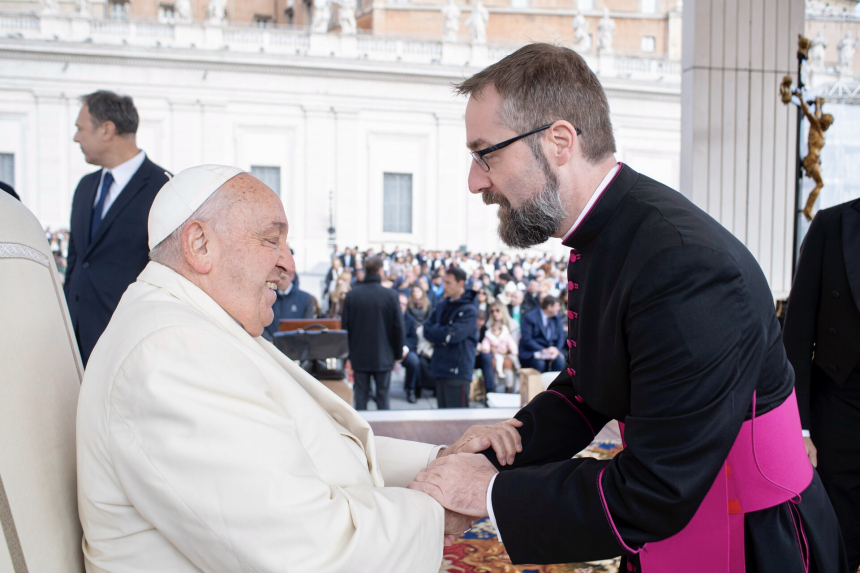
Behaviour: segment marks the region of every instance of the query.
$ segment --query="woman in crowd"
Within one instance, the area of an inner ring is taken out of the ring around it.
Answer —
[[[343,310],[343,302],[347,294],[351,289],[351,273],[345,271],[338,280],[334,291],[331,298],[328,315],[329,318],[341,318]]]
[[[508,311],[507,306],[500,301],[496,300],[490,304],[489,318],[487,324],[488,330],[492,329],[496,324],[500,324],[506,328],[515,342],[518,343],[520,338],[520,326],[516,321],[512,319]]]
[[[518,344],[511,335],[509,330],[500,320],[489,326],[480,347],[481,352],[493,355],[493,364],[497,379],[505,381],[505,391],[509,393],[518,391],[515,384],[520,367],[518,356]]]
[[[426,292],[417,284],[412,287],[407,308],[407,312],[414,317],[418,324],[423,324],[429,315],[432,309]]]
[[[491,303],[495,300],[488,288],[481,287],[478,288],[477,295],[476,299],[478,304],[478,310],[482,312],[482,310],[489,314],[489,307]]]

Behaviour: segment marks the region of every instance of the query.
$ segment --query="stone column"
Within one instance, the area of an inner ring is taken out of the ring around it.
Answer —
[[[778,295],[788,293],[791,282],[795,212],[796,111],[778,100],[778,86],[784,74],[796,77],[797,36],[804,31],[804,0],[684,0],[683,9],[681,192],[719,221],[748,246],[761,265],[773,291]]]

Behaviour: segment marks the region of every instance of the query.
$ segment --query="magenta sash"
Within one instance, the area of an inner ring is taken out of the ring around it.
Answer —
[[[640,550],[630,550],[639,554],[643,573],[673,573],[693,569],[699,573],[745,573],[744,538],[744,514],[775,506],[790,500],[796,504],[800,499],[800,493],[808,487],[813,477],[813,469],[805,450],[795,393],[791,394],[778,408],[744,423],[717,477],[691,521],[677,534],[665,540],[645,544]],[[795,522],[797,539],[808,571],[808,551],[799,516],[792,506],[792,516]],[[618,533],[607,510],[607,516],[614,531]],[[753,412],[756,405],[753,394]]]

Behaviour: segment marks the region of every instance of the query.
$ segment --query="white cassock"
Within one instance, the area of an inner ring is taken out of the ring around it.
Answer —
[[[435,446],[374,436],[368,424],[351,407],[263,339],[252,337],[208,295],[176,272],[151,262],[122,298],[86,369],[79,401],[77,424],[78,495],[87,572],[145,572],[233,571],[238,572],[438,572],[442,556],[444,513],[442,507],[426,494],[405,488],[430,457]]]

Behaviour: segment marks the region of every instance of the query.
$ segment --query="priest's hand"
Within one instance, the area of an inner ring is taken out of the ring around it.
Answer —
[[[447,509],[469,516],[479,518],[488,516],[486,501],[487,492],[491,480],[497,471],[484,455],[461,453],[437,459],[419,472],[415,479],[408,487],[429,494]]]
[[[444,546],[450,546],[458,538],[471,528],[473,518],[468,516],[445,509],[445,529]]]
[[[522,440],[516,428],[522,427],[523,423],[515,418],[492,425],[471,427],[451,446],[441,449],[437,456],[437,460],[445,456],[461,453],[477,453],[492,447],[501,466],[509,465],[513,463],[516,454],[522,452]]]

